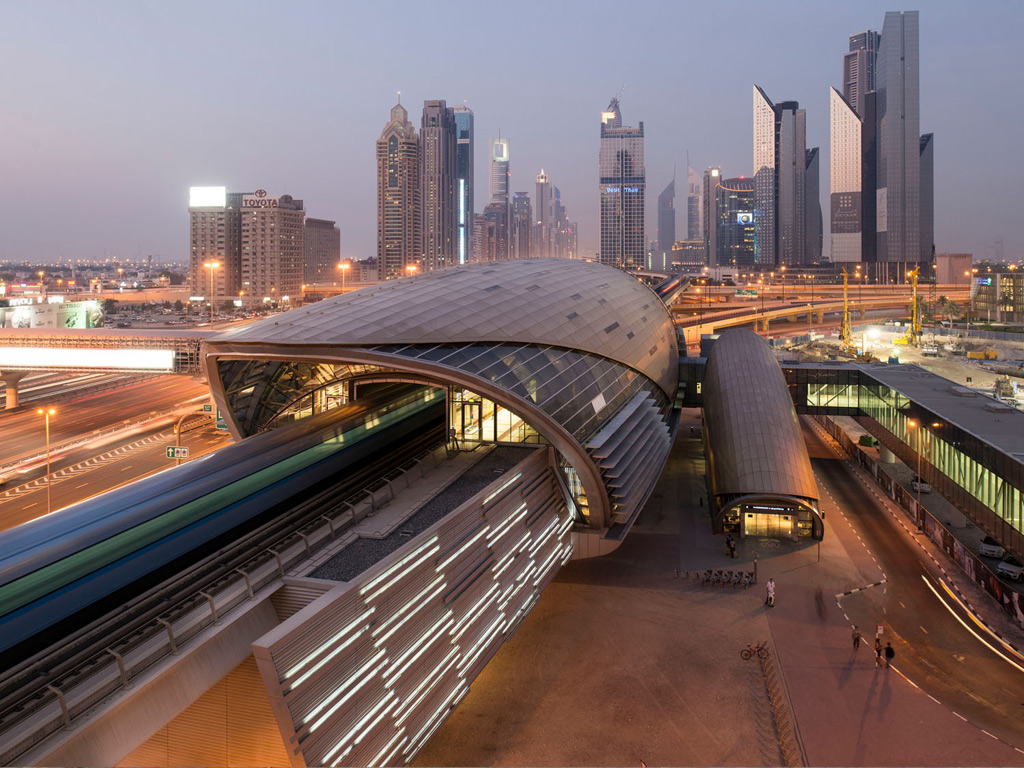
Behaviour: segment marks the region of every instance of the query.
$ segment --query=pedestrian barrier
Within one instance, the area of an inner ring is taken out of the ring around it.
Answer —
[[[800,739],[795,729],[789,709],[788,701],[775,660],[769,652],[758,653],[772,717],[772,721],[779,749],[784,765],[793,768],[807,764],[800,745]]]

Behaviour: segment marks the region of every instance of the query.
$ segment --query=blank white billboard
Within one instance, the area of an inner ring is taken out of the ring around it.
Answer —
[[[226,187],[222,186],[216,186],[212,187],[190,187],[189,208],[207,207],[217,207],[222,208],[226,206]]]
[[[67,368],[112,369],[150,371],[169,371],[173,369],[174,357],[173,350],[61,348],[53,347],[0,347],[0,369]]]

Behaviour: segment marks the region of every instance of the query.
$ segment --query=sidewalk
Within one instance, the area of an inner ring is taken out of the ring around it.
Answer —
[[[765,638],[779,666],[808,765],[1023,765],[1024,755],[962,720],[901,677],[897,668],[874,670],[871,628],[862,627],[868,643],[854,656],[847,621],[834,595],[879,581],[880,569],[841,515],[829,515],[825,541],[818,544],[751,539],[738,541],[738,558],[727,558],[723,537],[712,535],[704,486],[701,442],[690,434],[699,412],[685,410],[669,463],[638,522],[620,549],[604,557],[568,563],[517,631],[474,683],[471,691],[415,761],[417,765],[653,765],[778,765],[783,761],[759,663],[740,659],[739,649]],[[749,589],[701,585],[696,578],[675,578],[675,572],[720,568],[752,570],[757,555],[759,584]],[[777,607],[764,606],[764,584],[770,575],[777,583]]]

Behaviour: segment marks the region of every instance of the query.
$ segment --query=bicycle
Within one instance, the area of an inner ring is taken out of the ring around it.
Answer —
[[[768,659],[767,641],[763,641],[757,644],[750,645],[740,651],[741,658],[745,660],[751,659],[755,653],[761,659]]]

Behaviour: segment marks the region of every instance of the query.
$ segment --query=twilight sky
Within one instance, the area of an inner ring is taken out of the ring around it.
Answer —
[[[828,252],[828,86],[838,85],[849,33],[881,28],[885,10],[921,10],[921,131],[935,133],[936,249],[992,257],[996,238],[1003,238],[1006,258],[1019,258],[1024,250],[1018,195],[1023,170],[1019,140],[1024,120],[1024,54],[1020,40],[1024,2],[937,2],[905,7],[869,0],[852,3],[557,0],[406,2],[172,2],[0,0],[0,258],[52,263],[58,258],[138,257],[153,254],[164,260],[187,260],[188,186],[222,184],[237,192],[260,188],[304,198],[308,215],[338,220],[344,257],[365,258],[375,254],[375,144],[399,89],[416,127],[424,98],[471,106],[476,116],[476,208],[486,205],[487,138],[500,132],[511,139],[512,187],[534,195],[535,176],[543,165],[580,229],[580,254],[592,255],[597,247],[597,166],[600,112],[620,89],[624,123],[645,122],[649,239],[655,235],[654,202],[678,166],[678,191],[684,193],[686,152],[694,169],[720,164],[726,177],[751,174],[752,83],[758,83],[774,101],[796,100],[807,110],[808,146],[821,146],[821,186]],[[685,205],[677,197],[677,233],[685,234]]]

